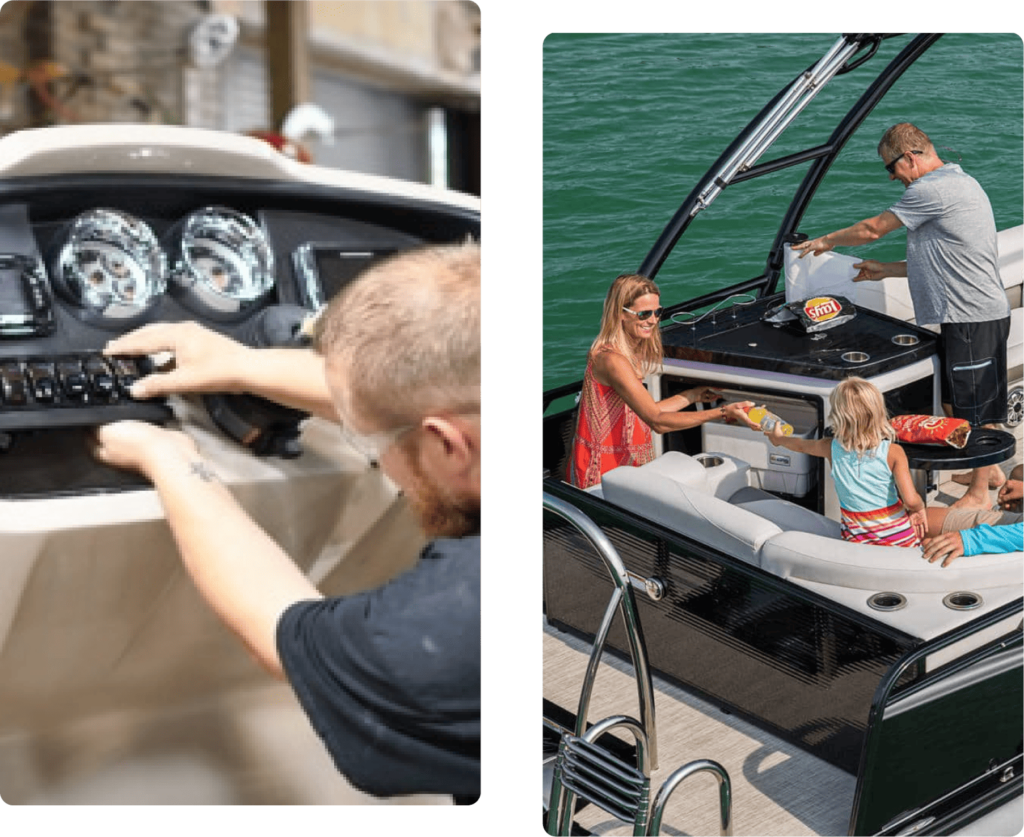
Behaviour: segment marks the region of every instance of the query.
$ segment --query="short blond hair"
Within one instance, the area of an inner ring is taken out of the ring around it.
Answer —
[[[882,393],[875,385],[860,377],[850,377],[840,382],[829,395],[830,419],[834,435],[845,450],[861,453],[877,448],[883,439],[895,440],[896,434],[890,422]]]
[[[456,244],[430,246],[398,254],[371,267],[335,296],[320,315],[313,341],[330,366],[338,365],[344,370],[349,402],[358,406],[359,414],[373,417],[380,426],[389,427],[417,421],[433,413],[480,413],[481,345],[480,247],[475,241]]]
[[[911,123],[898,123],[885,131],[878,145],[878,155],[887,162],[910,151],[921,151],[934,155],[934,147],[929,138],[924,132]]]

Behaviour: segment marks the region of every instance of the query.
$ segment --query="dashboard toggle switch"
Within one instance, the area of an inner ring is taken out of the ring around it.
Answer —
[[[57,361],[56,366],[57,377],[63,392],[70,400],[82,403],[88,401],[89,393],[88,380],[78,360],[71,359]]]
[[[48,404],[53,403],[57,395],[55,376],[55,370],[53,364],[45,361],[30,361],[25,364],[25,370],[32,396],[37,402]]]
[[[117,390],[125,397],[131,398],[130,388],[142,375],[141,371],[136,363],[134,359],[125,357],[115,357],[110,359],[112,367]]]
[[[3,403],[8,406],[24,406],[27,402],[27,396],[24,376],[20,365],[15,362],[0,363],[0,393]]]
[[[83,366],[88,379],[92,393],[104,401],[117,400],[118,394],[115,379],[105,360],[98,356],[91,356],[84,361]]]

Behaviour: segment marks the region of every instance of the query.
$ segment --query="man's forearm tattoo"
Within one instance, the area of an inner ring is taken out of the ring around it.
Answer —
[[[200,461],[190,463],[190,469],[191,473],[197,476],[205,482],[214,482],[217,478],[215,474],[205,462]]]

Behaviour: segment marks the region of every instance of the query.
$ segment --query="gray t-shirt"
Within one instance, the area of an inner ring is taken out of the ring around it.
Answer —
[[[1010,315],[1010,309],[997,266],[997,245],[995,221],[988,197],[975,179],[963,172],[959,165],[948,163],[912,182],[905,190],[901,200],[889,208],[907,228],[907,265],[908,283],[918,324],[964,323],[996,320]]]

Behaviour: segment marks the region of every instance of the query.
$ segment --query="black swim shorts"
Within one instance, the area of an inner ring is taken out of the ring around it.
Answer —
[[[1007,417],[1007,341],[1009,336],[1010,316],[998,320],[968,323],[942,323],[939,345],[941,368],[941,402],[952,405],[952,416],[966,420],[974,427],[1005,422]]]

